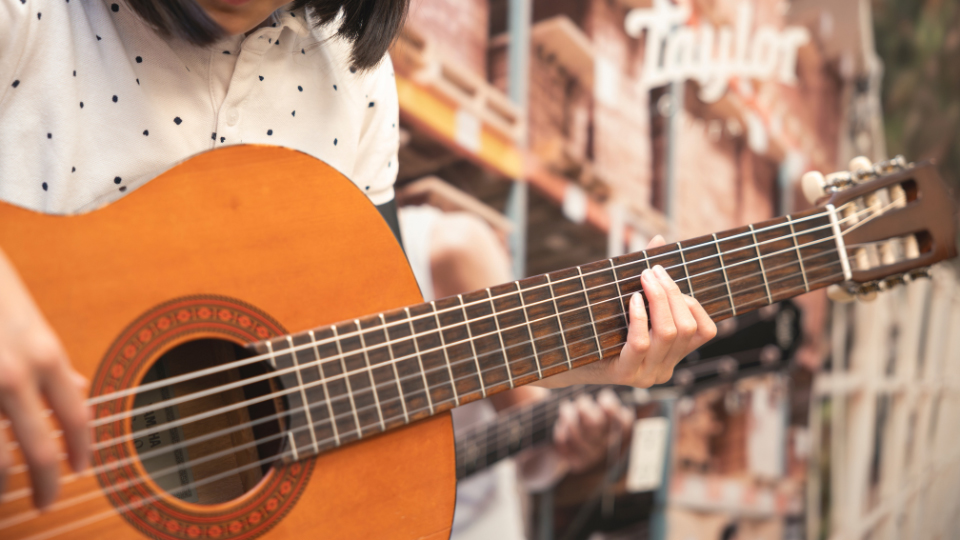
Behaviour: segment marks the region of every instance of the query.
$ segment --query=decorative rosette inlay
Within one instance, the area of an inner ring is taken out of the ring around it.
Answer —
[[[125,396],[96,405],[95,418],[115,417],[119,419],[97,427],[95,433],[97,443],[111,443],[95,453],[98,480],[108,498],[126,520],[152,538],[168,540],[202,538],[227,539],[250,539],[265,533],[293,508],[306,485],[315,463],[311,460],[283,466],[275,465],[253,491],[236,500],[214,506],[185,504],[144,478],[131,437],[131,421],[124,412],[132,409],[135,396]],[[110,348],[93,380],[91,395],[96,398],[136,386],[160,352],[171,344],[189,340],[191,336],[220,338],[240,343],[250,343],[286,333],[282,327],[266,314],[237,300],[213,296],[194,296],[174,300],[152,309],[126,328]]]

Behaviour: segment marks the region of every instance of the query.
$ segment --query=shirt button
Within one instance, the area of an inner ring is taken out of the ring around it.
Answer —
[[[227,121],[228,125],[232,127],[236,125],[239,119],[239,111],[236,109],[231,109],[227,115]]]

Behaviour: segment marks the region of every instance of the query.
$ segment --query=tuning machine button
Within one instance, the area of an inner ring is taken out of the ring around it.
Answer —
[[[827,295],[830,300],[839,303],[848,303],[854,301],[856,298],[855,294],[851,293],[845,286],[834,284],[836,285],[830,285],[827,289]]]
[[[891,276],[881,281],[880,285],[883,290],[889,290],[901,285],[904,285],[913,279],[906,274],[897,275]]]
[[[905,282],[906,276],[896,276],[882,281],[875,281],[862,284],[848,283],[832,285],[827,288],[827,296],[835,302],[842,303],[848,303],[854,300],[858,300],[862,302],[872,302],[878,297],[878,293],[890,289],[898,284]]]
[[[874,165],[872,161],[865,156],[857,156],[850,160],[848,164],[848,171],[855,173],[869,172],[873,171]]]
[[[902,155],[897,155],[897,156],[889,160],[879,162],[873,165],[873,170],[878,174],[886,174],[903,170],[907,168],[910,165]]]
[[[821,173],[817,171],[809,171],[801,177],[801,183],[804,196],[811,204],[816,204],[820,199],[829,194],[851,186],[855,183],[855,175],[847,171],[843,171],[829,174],[825,176]]]
[[[801,183],[804,196],[810,204],[815,204],[826,195],[827,184],[824,175],[818,171],[808,171],[802,176]]]

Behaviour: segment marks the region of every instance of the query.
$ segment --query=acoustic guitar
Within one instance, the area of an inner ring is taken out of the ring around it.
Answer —
[[[93,410],[94,464],[86,474],[64,474],[60,498],[43,514],[32,508],[27,470],[20,460],[11,472],[0,506],[0,537],[5,539],[92,538],[216,539],[278,538],[448,538],[453,513],[456,473],[449,408],[618,354],[626,338],[625,302],[640,286],[640,271],[658,263],[717,320],[839,282],[863,289],[911,278],[917,270],[954,255],[954,205],[931,165],[882,164],[848,175],[849,187],[835,192],[824,205],[786,217],[424,304],[400,246],[364,194],[334,169],[301,153],[274,147],[233,146],[200,155],[177,166],[117,202],[83,215],[50,217],[0,203],[0,242],[78,369],[92,381],[88,403]]]

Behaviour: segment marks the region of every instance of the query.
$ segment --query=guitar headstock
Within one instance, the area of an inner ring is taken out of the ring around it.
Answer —
[[[814,171],[803,176],[803,188],[806,196],[837,209],[838,224],[846,247],[852,279],[830,291],[830,296],[836,300],[871,299],[878,292],[919,277],[927,277],[930,265],[956,256],[957,207],[952,195],[931,162],[917,164],[907,163],[902,156],[874,164],[862,156],[850,161],[850,170],[824,176]]]

